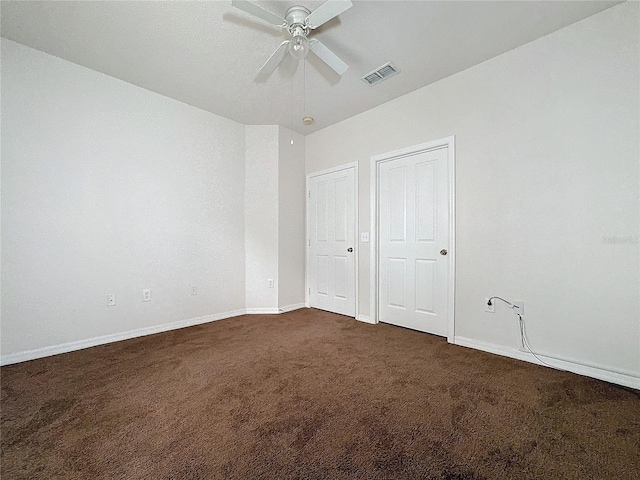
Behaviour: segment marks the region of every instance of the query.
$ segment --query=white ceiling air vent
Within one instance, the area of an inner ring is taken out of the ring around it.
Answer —
[[[378,83],[400,72],[393,64],[389,62],[375,70],[361,77],[362,80],[369,85],[373,85]]]

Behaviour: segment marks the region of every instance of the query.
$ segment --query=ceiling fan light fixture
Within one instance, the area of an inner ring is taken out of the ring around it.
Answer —
[[[299,60],[304,59],[307,55],[309,51],[309,43],[304,30],[301,26],[294,29],[294,30],[289,46],[289,52],[294,59]]]

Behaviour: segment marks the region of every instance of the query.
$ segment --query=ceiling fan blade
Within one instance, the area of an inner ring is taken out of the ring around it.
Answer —
[[[310,29],[314,29],[318,27],[352,7],[353,3],[349,0],[328,0],[315,10],[306,18],[305,23]]]
[[[265,21],[277,26],[281,26],[286,25],[286,20],[283,18],[260,7],[246,0],[232,0],[231,4],[235,7],[246,12],[255,16]]]
[[[343,61],[340,58],[317,39],[311,39],[309,42],[309,47],[312,52],[337,73],[340,75],[344,74],[348,68],[348,65]]]
[[[283,59],[287,53],[289,42],[291,41],[287,40],[280,44],[280,45],[273,53],[270,57],[260,69],[259,75],[263,75],[268,76],[274,71]]]

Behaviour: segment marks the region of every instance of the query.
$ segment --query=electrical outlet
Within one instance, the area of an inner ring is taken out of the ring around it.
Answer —
[[[115,294],[108,294],[107,297],[107,306],[115,306],[116,304],[116,298]]]
[[[191,287],[191,294],[192,296],[196,296],[197,294],[197,285],[196,287],[195,285]]]
[[[143,297],[142,301],[144,302],[148,302],[151,301],[151,290],[149,289],[143,289]]]
[[[484,311],[488,313],[495,313],[495,303],[492,299],[491,304],[489,304],[490,301],[488,297],[486,298],[485,299],[485,307]]]
[[[522,301],[514,301],[512,304],[512,309],[515,314],[524,315],[524,302]]]
[[[268,279],[268,288],[274,288],[274,280],[272,279]]]

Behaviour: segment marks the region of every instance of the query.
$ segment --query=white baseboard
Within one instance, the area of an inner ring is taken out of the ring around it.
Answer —
[[[356,320],[371,324],[375,324],[376,322],[373,321],[370,317],[363,315],[357,315]]]
[[[281,311],[277,308],[247,308],[245,311],[246,314],[277,314]]]
[[[303,308],[305,308],[305,303],[300,303],[296,304],[293,304],[285,306],[279,308],[279,313],[284,313],[296,310]]]
[[[570,361],[547,356],[536,353],[536,355],[549,364],[559,369],[613,383],[640,390],[640,377],[630,374],[612,371],[605,368],[586,365]],[[537,359],[530,353],[513,348],[493,344],[463,337],[456,336],[453,343],[457,345],[476,349],[544,366],[546,366]]]
[[[0,356],[0,366],[8,365],[69,352],[105,344],[139,337],[192,326],[232,317],[248,314],[277,314],[291,311],[306,307],[304,303],[290,305],[280,308],[252,308],[240,309],[223,313],[199,317],[123,332],[51,346]]]
[[[90,339],[82,340],[15,353],[1,356],[0,361],[1,366],[8,365],[83,349],[91,347],[134,338],[197,325],[227,318],[243,315],[246,313],[245,309],[241,309],[233,311],[193,318],[139,329],[96,337]]]

